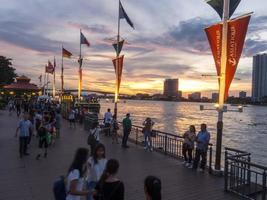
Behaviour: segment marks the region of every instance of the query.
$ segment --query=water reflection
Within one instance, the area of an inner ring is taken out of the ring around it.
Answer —
[[[172,102],[142,101],[129,101],[128,99],[127,103],[118,103],[118,110],[119,112],[118,117],[121,121],[127,112],[131,113],[134,125],[135,124],[140,126],[146,117],[151,117],[156,122],[154,128],[162,131],[177,134],[181,134],[188,129],[188,125],[194,124],[199,131],[201,123],[206,123],[211,134],[211,142],[215,145],[216,137],[216,133],[217,111],[200,111],[199,107],[199,103]],[[255,161],[267,165],[267,160],[266,156],[267,148],[267,108],[258,106],[250,106],[245,108],[243,113],[233,112],[228,112],[224,114],[224,121],[223,144],[229,147],[238,148],[252,153]],[[101,104],[101,112],[102,114],[109,108],[113,109],[113,104],[102,101]],[[213,108],[213,104],[203,104],[207,107]],[[235,107],[229,107],[229,109],[238,109]]]

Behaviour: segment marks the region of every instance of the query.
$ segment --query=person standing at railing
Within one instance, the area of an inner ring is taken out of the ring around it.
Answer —
[[[107,111],[104,115],[104,120],[105,130],[105,134],[106,136],[110,136],[110,131],[112,119],[112,115],[111,110],[109,107]]]
[[[130,118],[130,114],[128,113],[127,112],[125,119],[124,117],[122,124],[123,122],[123,132],[122,147],[125,148],[129,148],[129,146],[127,144],[128,138],[130,134],[132,127],[132,123]]]
[[[196,130],[194,125],[190,125],[189,130],[185,132],[183,136],[184,140],[183,144],[182,151],[184,158],[184,163],[186,167],[192,168],[192,153],[194,148],[194,144],[196,139]]]
[[[210,139],[210,134],[207,130],[207,125],[205,124],[201,124],[201,130],[198,134],[196,138],[196,142],[197,144],[195,157],[193,165],[193,169],[197,169],[199,164],[200,158],[201,157],[200,171],[203,172],[205,169],[206,164],[207,160],[207,155],[208,147]]]
[[[118,138],[118,134],[119,126],[118,124],[116,115],[114,113],[111,125],[112,140],[112,144],[117,143],[115,144],[119,144]]]
[[[152,134],[152,130],[154,123],[151,118],[148,117],[143,123],[144,128],[143,129],[142,131],[144,135],[145,141],[145,145],[144,149],[146,150],[153,151],[152,144],[152,140],[151,138]]]

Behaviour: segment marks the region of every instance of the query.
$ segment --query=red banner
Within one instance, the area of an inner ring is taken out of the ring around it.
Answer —
[[[112,60],[114,67],[116,75],[117,75],[117,73],[116,69],[118,69],[118,77],[115,78],[118,78],[118,90],[119,90],[121,82],[122,73],[123,67],[124,55],[121,56]],[[118,67],[116,67],[117,65],[118,63]]]
[[[46,73],[48,73],[53,74],[54,72],[54,67],[50,61],[48,61],[48,65],[46,67]]]
[[[228,21],[228,27],[227,60],[226,70],[225,87],[225,100],[227,99],[230,86],[233,79],[240,59],[242,52],[247,31],[249,22],[252,15],[246,15],[232,20]],[[222,39],[222,30],[223,24],[216,24],[212,26],[205,29],[210,45],[214,59],[217,71],[217,75],[220,76],[221,66],[221,61]]]

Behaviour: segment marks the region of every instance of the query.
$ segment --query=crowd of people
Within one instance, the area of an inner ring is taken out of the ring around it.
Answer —
[[[79,148],[76,153],[66,176],[65,193],[64,199],[69,200],[78,200],[83,196],[90,200],[123,200],[125,191],[123,181],[118,178],[117,175],[119,168],[119,161],[115,159],[107,159],[105,146],[100,141],[100,135],[103,131],[105,136],[112,136],[112,143],[119,144],[118,135],[119,126],[116,115],[112,115],[111,111],[109,108],[104,116],[103,127],[100,128],[99,123],[95,122],[90,129],[87,142],[90,146],[90,150],[86,148]],[[60,105],[46,102],[28,101],[22,101],[18,102],[11,100],[8,105],[10,114],[15,110],[18,117],[23,113],[17,127],[15,136],[19,138],[19,153],[20,157],[29,155],[28,146],[31,142],[33,136],[37,136],[39,143],[39,147],[40,151],[35,155],[38,161],[42,156],[47,158],[47,148],[55,144],[56,139],[60,137],[61,118],[60,111]],[[201,129],[197,135],[195,126],[191,125],[188,130],[183,134],[183,144],[182,151],[184,158],[184,162],[185,166],[191,169],[197,169],[199,166],[201,171],[205,170],[207,158],[207,154],[210,137],[206,124],[201,124]],[[148,176],[144,181],[145,194],[148,200],[161,200],[161,183],[160,179],[154,176]],[[157,136],[153,128],[155,122],[150,118],[146,118],[144,122],[142,131],[144,138],[144,149],[153,152],[153,143],[152,138]],[[128,112],[122,122],[122,140],[121,144],[122,148],[129,148],[127,142],[132,129],[132,122],[130,114]],[[76,126],[75,123],[77,119],[75,109],[70,109],[68,117],[71,128]],[[60,200],[57,196],[58,184],[55,182],[54,192],[56,199]],[[195,147],[195,157],[192,156]]]
[[[28,100],[15,100],[11,99],[8,104],[10,116],[14,110],[19,118],[20,118],[16,129],[15,137],[19,137],[19,154],[20,158],[29,155],[28,148],[34,136],[38,139],[38,146],[40,150],[37,152],[36,159],[39,160],[42,155],[45,159],[48,154],[47,150],[49,146],[55,145],[55,142],[60,136],[61,120],[60,107],[59,103],[53,103],[48,101]]]

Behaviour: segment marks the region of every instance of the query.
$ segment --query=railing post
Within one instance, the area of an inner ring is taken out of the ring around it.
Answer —
[[[251,168],[250,164],[248,164],[247,169],[247,184],[250,185],[251,181],[251,172],[250,168]],[[251,157],[249,154],[248,159],[248,163],[252,162],[251,161]]]
[[[167,135],[165,133],[165,138],[164,147],[164,151],[166,155],[167,153]]]
[[[224,171],[225,169],[224,174],[224,190],[227,191],[228,191],[228,153],[226,149],[225,151],[225,164]]]
[[[267,176],[266,171],[265,169],[263,173],[262,184],[262,191],[263,189],[262,194],[262,200],[266,200],[266,188],[267,190],[266,185],[266,174]]]
[[[209,172],[211,175],[212,171],[212,146],[210,146],[209,151]]]

